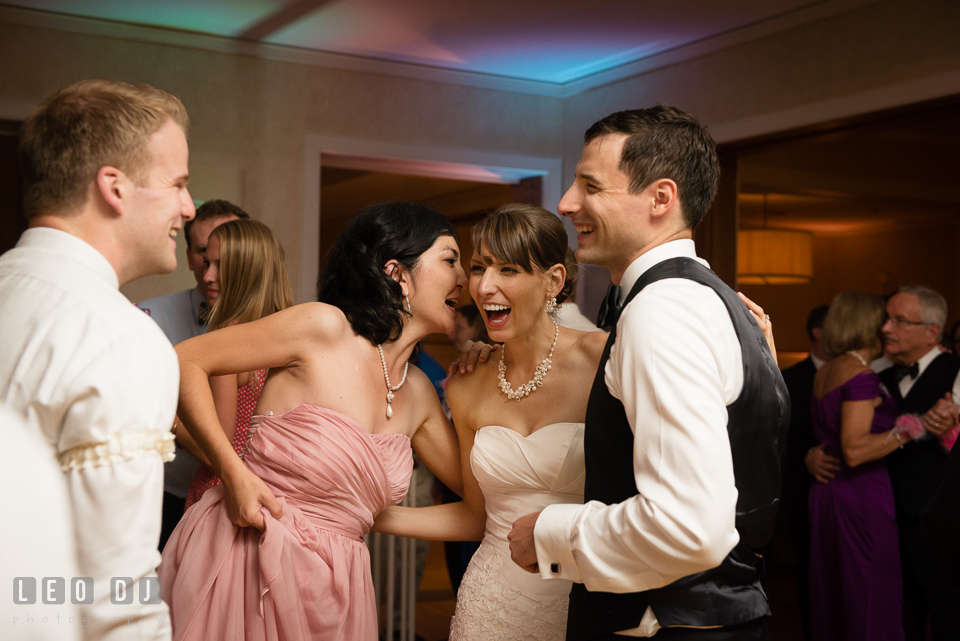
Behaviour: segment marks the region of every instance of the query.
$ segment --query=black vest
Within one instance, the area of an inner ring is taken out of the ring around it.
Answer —
[[[888,468],[894,493],[898,523],[903,524],[917,524],[921,510],[937,489],[941,468],[947,457],[937,438],[929,438],[908,444],[901,450],[896,450],[887,457]],[[884,370],[879,375],[887,390],[896,401],[900,413],[921,415],[930,409],[947,393],[952,392],[954,382],[960,369],[960,357],[944,352],[936,357],[916,380],[905,398],[901,396],[893,367]]]
[[[659,589],[625,594],[587,591],[582,584],[575,584],[571,592],[567,634],[568,641],[578,641],[638,626],[649,604],[661,626],[725,626],[747,622],[771,613],[764,588],[760,550],[771,538],[778,499],[780,454],[790,415],[789,397],[783,380],[759,327],[742,301],[711,271],[691,258],[675,258],[659,263],[642,275],[626,298],[625,307],[648,284],[666,278],[686,278],[712,288],[724,302],[741,345],[744,371],[743,389],[737,400],[728,406],[728,429],[738,496],[736,522],[741,541],[717,568],[687,576]],[[588,402],[584,440],[586,472],[585,501],[597,500],[607,504],[619,503],[637,494],[633,463],[633,435],[622,403],[610,394],[604,380],[604,370],[617,335],[615,326],[606,344]]]

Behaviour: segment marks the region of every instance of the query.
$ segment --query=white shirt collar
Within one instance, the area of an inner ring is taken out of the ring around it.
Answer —
[[[930,351],[923,356],[917,361],[919,368],[917,379],[920,376],[933,360],[943,353],[939,346],[934,346]]]
[[[66,257],[76,261],[88,268],[101,278],[114,289],[119,289],[118,277],[112,266],[102,254],[86,242],[70,233],[49,227],[36,227],[25,230],[17,244],[17,248],[21,248],[50,253],[55,255],[58,260]]]
[[[827,362],[817,356],[812,352],[810,352],[810,356],[811,360],[815,367],[815,370],[819,371],[819,369]]]
[[[621,280],[620,301],[624,301],[639,278],[648,270],[663,261],[678,257],[686,257],[696,259],[709,269],[709,264],[696,256],[695,245],[693,239],[681,239],[668,242],[650,249],[632,262],[625,271]]]

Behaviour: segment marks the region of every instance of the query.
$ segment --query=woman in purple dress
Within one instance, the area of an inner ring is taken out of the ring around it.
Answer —
[[[832,480],[812,486],[809,497],[811,537],[810,575],[811,637],[820,641],[903,640],[901,574],[893,495],[884,457],[908,441],[909,435],[891,432],[897,417],[896,405],[868,364],[881,353],[880,328],[884,320],[884,304],[880,296],[859,292],[848,292],[838,295],[830,306],[823,329],[823,346],[836,357],[819,370],[814,381],[812,412],[814,432],[826,453],[841,459],[841,467]]]

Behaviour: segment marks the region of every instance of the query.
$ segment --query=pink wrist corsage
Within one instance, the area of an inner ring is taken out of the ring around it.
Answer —
[[[960,433],[960,426],[957,426],[944,436],[940,440],[941,445],[945,448],[947,452],[951,451]]]
[[[927,433],[919,416],[915,414],[903,414],[897,418],[894,427],[890,433],[894,436],[901,433],[909,435],[912,440],[917,440]],[[948,452],[950,452],[960,434],[960,424],[943,437],[939,439],[941,446]]]
[[[892,430],[892,434],[907,434],[913,441],[919,438],[925,433],[925,429],[919,416],[915,414],[903,414],[898,417]]]

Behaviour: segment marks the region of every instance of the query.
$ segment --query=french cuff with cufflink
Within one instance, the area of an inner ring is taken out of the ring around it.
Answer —
[[[545,579],[564,579],[576,582],[582,581],[571,547],[571,538],[573,525],[578,522],[578,513],[585,506],[574,504],[555,504],[547,507],[540,513],[534,531],[534,539],[541,577]]]

